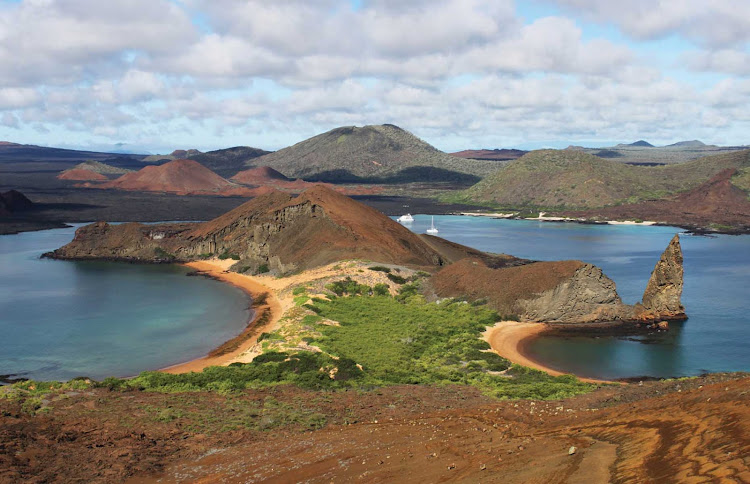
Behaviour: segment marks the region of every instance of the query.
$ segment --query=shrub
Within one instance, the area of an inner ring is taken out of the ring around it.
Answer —
[[[384,296],[389,295],[389,286],[383,283],[379,283],[374,286],[373,287],[373,293],[376,295],[380,296]]]
[[[372,293],[372,289],[370,286],[358,283],[349,277],[329,284],[324,287],[339,296],[348,295],[367,295]]]
[[[270,270],[268,264],[264,263],[263,263],[261,264],[260,264],[256,272],[256,274],[261,274],[268,273]]]
[[[407,279],[401,276],[395,274],[389,273],[388,272],[387,277],[387,278],[393,282],[399,284],[405,284],[407,281],[408,283]]]
[[[369,267],[369,270],[382,272],[386,273],[390,273],[391,271],[391,269],[387,267],[383,266],[371,266],[373,267]]]

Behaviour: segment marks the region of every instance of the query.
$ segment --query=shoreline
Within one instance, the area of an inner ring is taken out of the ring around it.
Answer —
[[[282,316],[282,306],[274,291],[270,288],[248,276],[233,272],[228,272],[228,266],[235,261],[199,261],[184,263],[183,265],[225,283],[231,284],[244,292],[253,300],[253,305],[260,294],[266,294],[266,300],[264,304],[252,308],[253,313],[244,330],[233,338],[213,349],[205,356],[159,369],[158,371],[175,374],[193,372],[199,372],[210,366],[226,366],[234,362],[249,362],[256,354],[249,351],[257,344],[258,337],[264,332],[273,328]],[[237,339],[241,340],[237,348],[220,355],[211,356],[212,352]],[[256,324],[266,311],[269,315],[268,319],[260,326]]]
[[[490,344],[491,349],[501,356],[516,364],[542,371],[552,376],[560,376],[573,373],[567,373],[556,370],[530,357],[526,350],[533,341],[550,329],[545,323],[539,323],[508,321],[501,321],[492,326],[488,326],[486,330],[482,335],[483,339]],[[624,384],[623,382],[582,377],[574,374],[581,381],[589,383],[602,384]]]

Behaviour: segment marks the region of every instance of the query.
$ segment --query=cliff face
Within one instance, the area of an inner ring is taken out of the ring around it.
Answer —
[[[521,317],[526,320],[551,322],[582,323],[604,321],[612,321],[621,319],[627,310],[617,293],[615,283],[603,273],[601,269],[590,264],[583,264],[573,275],[553,288],[536,295],[529,299],[520,300],[518,305]]]
[[[642,303],[635,308],[635,318],[645,322],[654,321],[683,320],[687,318],[684,307],[681,302],[681,296],[683,288],[683,256],[678,235],[675,235],[657,263],[652,273],[643,296]]]
[[[442,269],[432,277],[431,286],[439,297],[468,297],[472,299],[484,299],[503,316],[513,316],[525,321],[556,323],[583,323],[620,321],[641,324],[666,326],[666,321],[687,318],[680,300],[682,289],[682,252],[676,235],[656,265],[641,303],[632,306],[624,304],[617,293],[615,283],[596,266],[578,261],[536,262],[517,260],[515,267],[492,267],[480,258],[463,259]]]

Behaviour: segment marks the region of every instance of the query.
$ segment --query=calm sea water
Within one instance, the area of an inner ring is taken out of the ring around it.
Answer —
[[[709,237],[682,235],[681,240],[684,256],[685,282],[682,300],[690,320],[683,323],[671,323],[669,332],[651,336],[627,337],[544,337],[537,340],[529,348],[531,356],[551,367],[589,377],[610,378],[641,376],[667,377],[696,375],[705,372],[732,371],[750,371],[750,236],[717,236]],[[640,301],[651,272],[671,238],[683,229],[669,227],[592,225],[493,219],[463,216],[434,216],[441,237],[482,250],[538,260],[578,259],[598,265],[614,281],[624,302],[633,303]],[[430,216],[416,216],[410,229],[423,234],[430,224]]]
[[[189,270],[180,266],[160,266],[105,262],[76,262],[38,259],[42,253],[59,247],[72,240],[74,228],[0,236],[0,373],[36,379],[68,379],[82,375],[98,379],[110,376],[130,376],[145,370],[156,369],[200,357],[241,331],[249,318],[248,299],[240,290],[226,284],[200,277],[185,277]]]

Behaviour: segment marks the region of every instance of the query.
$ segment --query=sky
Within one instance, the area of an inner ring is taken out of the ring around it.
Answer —
[[[206,150],[242,145],[275,150],[340,126],[394,123],[445,151],[479,148],[519,148],[564,147],[570,144],[601,146],[644,139],[658,145],[691,139],[722,145],[750,144],[750,1],[744,0],[493,0],[21,0],[0,2],[0,140],[59,147],[158,153],[190,148]]]

